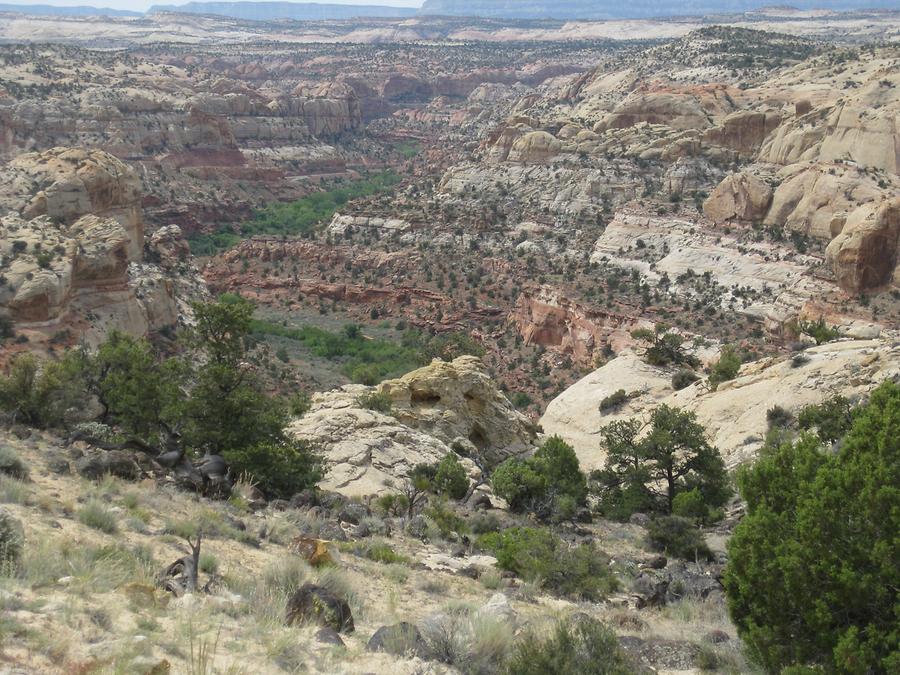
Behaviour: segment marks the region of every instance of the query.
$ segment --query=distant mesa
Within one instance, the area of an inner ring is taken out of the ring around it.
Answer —
[[[254,21],[291,20],[306,21],[347,20],[357,18],[406,18],[419,15],[438,16],[474,17],[499,20],[615,20],[744,13],[762,10],[809,10],[813,9],[839,11],[883,9],[896,9],[896,0],[792,0],[787,7],[774,7],[772,0],[635,0],[626,4],[613,0],[499,0],[425,0],[421,9],[372,4],[360,5],[305,2],[190,2],[178,5],[154,5],[145,13],[180,13],[217,16]],[[0,12],[10,12],[38,16],[87,16],[140,17],[146,15],[140,12],[85,6],[66,7],[47,5],[10,4],[0,4]]]
[[[675,16],[697,16],[727,13],[739,13],[757,10],[777,4],[771,0],[635,0],[625,3],[614,0],[520,0],[513,2],[506,0],[425,0],[420,13],[430,15],[465,16],[499,19],[527,19],[595,20],[649,18]],[[839,10],[878,9],[896,9],[896,0],[792,0],[788,3],[792,9],[804,10],[815,9]]]
[[[0,3],[0,12],[11,12],[35,16],[104,16],[137,17],[143,16],[142,12],[85,6],[26,5],[20,4],[6,4]]]
[[[170,12],[216,15],[239,19],[260,21],[281,20],[331,20],[378,17],[383,18],[404,18],[416,15],[417,9],[376,5],[359,5],[281,2],[191,2],[181,5],[153,5],[147,13]]]

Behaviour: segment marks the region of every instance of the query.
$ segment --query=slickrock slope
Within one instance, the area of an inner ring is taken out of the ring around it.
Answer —
[[[649,366],[632,354],[620,356],[581,380],[551,402],[540,421],[545,433],[560,435],[574,446],[584,469],[600,468],[606,460],[598,430],[611,421],[635,416],[646,419],[655,406],[663,403],[696,412],[698,420],[707,430],[711,441],[721,452],[729,468],[753,458],[762,445],[767,428],[766,412],[776,404],[795,414],[804,406],[817,403],[837,394],[852,398],[864,395],[885,380],[900,377],[900,344],[894,335],[882,339],[864,340],[844,340],[806,349],[803,353],[808,362],[796,365],[788,358],[772,358],[745,364],[736,379],[722,384],[713,392],[702,380],[676,393],[670,386],[672,371]],[[641,394],[613,414],[604,414],[598,407],[601,400],[619,389]]]
[[[779,332],[784,322],[796,316],[810,299],[821,297],[829,291],[830,283],[810,276],[807,269],[816,262],[811,256],[796,255],[788,244],[760,242],[745,247],[739,244],[734,234],[724,236],[697,228],[690,221],[668,217],[653,217],[621,210],[595,243],[592,260],[636,271],[654,287],[664,281],[669,293],[690,294],[690,290],[682,286],[683,275],[706,275],[720,290],[721,306],[762,319],[772,332]]]
[[[15,327],[41,340],[62,333],[94,344],[113,328],[137,335],[174,325],[188,312],[187,301],[204,296],[205,287],[189,264],[189,250],[176,225],[157,232],[147,243],[152,262],[143,262],[145,247],[140,180],[130,167],[103,151],[57,148],[43,152],[24,154],[0,170],[0,208],[7,212],[0,220],[3,257],[2,273],[6,283],[0,291],[0,310],[15,323]]]
[[[454,448],[467,452],[477,452],[492,462],[528,451],[536,438],[536,430],[532,423],[514,408],[491,381],[479,359],[465,355],[450,362],[435,361],[398,379],[385,381],[376,387],[347,385],[337,390],[313,395],[312,409],[290,427],[296,437],[312,442],[321,449],[331,467],[321,486],[348,495],[382,494],[400,483],[416,464],[437,462]],[[388,414],[368,409],[358,399],[372,391],[386,395],[393,404]]]

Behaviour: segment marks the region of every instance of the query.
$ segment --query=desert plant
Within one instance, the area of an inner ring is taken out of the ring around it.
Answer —
[[[825,322],[824,317],[820,317],[817,321],[800,321],[798,324],[798,331],[813,338],[817,346],[834,340],[840,337],[840,332],[834,327],[829,327]]]
[[[392,410],[392,400],[387,394],[382,392],[373,391],[362,394],[357,397],[357,403],[360,407],[386,414],[390,414]]]
[[[714,390],[723,382],[734,379],[737,375],[742,364],[742,359],[735,349],[731,345],[727,345],[723,348],[718,360],[711,366],[709,380],[710,387]]]
[[[799,428],[803,430],[814,431],[823,443],[834,443],[848,431],[853,423],[854,411],[851,402],[846,398],[840,395],[835,395],[818,404],[806,406],[798,413],[797,420]]]
[[[462,499],[467,493],[469,486],[469,480],[464,468],[456,455],[451,452],[446,455],[438,464],[432,484],[434,491],[441,495],[445,495],[456,500]]]
[[[77,515],[78,521],[87,526],[98,530],[108,534],[115,534],[118,530],[118,524],[116,516],[103,502],[96,499],[90,499],[83,507],[78,510]]]
[[[793,416],[791,412],[779,405],[776,405],[767,410],[766,417],[769,428],[787,428],[793,423]]]
[[[700,364],[695,357],[687,353],[683,347],[684,337],[672,332],[669,326],[663,323],[657,323],[652,330],[647,328],[635,329],[631,334],[633,338],[649,344],[644,353],[644,358],[650,365],[664,366],[672,364],[695,367]]]
[[[600,430],[609,455],[605,468],[592,474],[599,494],[601,511],[609,515],[615,514],[623,519],[629,516],[626,505],[637,510],[649,509],[671,514],[675,497],[680,492],[697,489],[709,508],[721,507],[731,495],[729,480],[720,453],[707,441],[705,430],[696,420],[695,414],[662,404],[651,415],[649,433],[643,433],[643,424],[638,418],[614,422]]]
[[[24,530],[22,524],[7,510],[0,508],[0,576],[15,573],[20,565],[24,544]]]
[[[627,657],[620,647],[615,633],[598,621],[585,617],[572,621],[559,621],[550,636],[528,635],[518,641],[505,669],[506,675],[568,675],[575,672],[581,675],[629,675],[637,671],[635,666]]]
[[[729,560],[724,577],[729,612],[752,656],[768,672],[783,672],[788,667],[815,668],[819,672],[885,673],[900,670],[900,654],[896,616],[900,518],[900,385],[887,381],[873,392],[867,405],[857,408],[847,433],[840,436],[837,452],[822,452],[822,440],[810,434],[763,451],[756,463],[738,472],[738,484],[748,509],[728,544]]]
[[[313,487],[324,475],[324,465],[321,457],[307,442],[294,439],[264,440],[253,445],[227,451],[224,456],[236,474],[249,476],[253,483],[257,484],[270,498],[288,498],[306,489]]]
[[[496,494],[506,500],[513,511],[530,511],[543,518],[551,517],[558,512],[563,504],[584,505],[587,495],[587,484],[585,475],[580,471],[579,463],[573,448],[556,435],[545,441],[532,457],[527,459],[511,458],[499,465],[491,477],[492,486]]]
[[[712,555],[700,530],[696,527],[691,519],[674,515],[657,517],[650,522],[647,529],[648,542],[652,550],[662,552],[672,556],[687,560],[704,559],[712,559]]]
[[[28,467],[25,463],[11,447],[7,446],[0,446],[0,473],[18,480],[26,481],[29,477],[29,471]]]
[[[698,380],[699,376],[692,370],[688,368],[681,368],[674,374],[673,374],[671,382],[673,389],[677,391],[685,388]]]
[[[592,544],[570,546],[546,528],[516,527],[478,537],[479,545],[493,551],[501,568],[511,571],[528,581],[538,581],[556,595],[598,601],[617,588],[617,582],[608,566],[608,558]]]

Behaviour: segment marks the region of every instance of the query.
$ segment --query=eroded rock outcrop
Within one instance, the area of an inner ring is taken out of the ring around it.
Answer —
[[[450,362],[435,360],[429,365],[411,372],[398,379],[384,381],[377,389],[391,398],[395,417],[406,425],[426,432],[448,443],[460,438],[466,439],[493,461],[522,452],[529,448],[535,437],[535,429],[528,419],[518,411],[499,390],[478,357],[462,356]]]
[[[136,173],[124,163],[104,151],[75,148],[54,148],[43,152],[23,154],[17,157],[0,171],[0,180],[5,186],[0,193],[0,209],[19,213],[25,220],[47,215],[54,222],[71,225],[79,218],[87,214],[114,219],[118,222],[128,237],[128,257],[139,260],[142,254],[144,229],[140,203],[142,189]]]
[[[450,362],[437,361],[397,379],[385,381],[376,388],[359,385],[347,385],[339,389],[314,395],[311,410],[291,425],[290,430],[295,437],[309,441],[322,450],[330,469],[320,486],[348,495],[366,495],[383,493],[398,485],[417,464],[437,462],[454,448],[480,452],[492,462],[529,450],[536,436],[534,425],[513,407],[493,383],[479,359],[465,355]],[[392,401],[391,412],[382,412],[365,408],[359,397],[374,391],[384,394]]]
[[[771,206],[765,218],[765,224],[782,227],[828,241],[840,233],[849,214],[860,206],[883,199],[892,189],[888,178],[878,178],[856,165],[840,163],[801,163],[786,167],[777,173],[778,186],[773,194]]]
[[[759,222],[766,214],[772,198],[772,189],[767,183],[752,174],[742,172],[729,175],[714,189],[703,205],[704,214],[712,220],[718,223],[730,221]]]
[[[143,263],[144,239],[140,182],[132,168],[103,151],[57,148],[45,152],[22,155],[0,171],[4,187],[0,192],[0,205],[9,212],[0,219],[0,247],[3,253],[2,274],[6,282],[0,290],[0,310],[16,324],[16,328],[52,334],[72,328],[89,343],[99,342],[111,328],[137,335],[174,325],[189,312],[188,300],[204,296],[205,288],[188,262],[189,250],[176,225],[156,232],[147,246],[153,260]]]
[[[826,250],[826,258],[832,266],[838,283],[846,291],[856,293],[885,285],[893,280],[898,281],[897,273],[898,251],[900,247],[900,197],[877,204],[869,204],[858,208],[850,214],[840,233],[831,241]]]
[[[630,331],[637,327],[638,321],[630,317],[588,308],[561,296],[551,288],[525,289],[519,295],[509,318],[515,325],[526,344],[557,347],[562,352],[570,354],[580,364],[591,364],[600,348],[607,344],[616,350],[631,342]]]

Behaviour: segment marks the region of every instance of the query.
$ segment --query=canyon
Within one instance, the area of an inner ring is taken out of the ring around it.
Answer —
[[[569,547],[610,542],[609,570],[629,585],[597,602],[549,597],[538,579],[514,579],[478,546],[507,530],[532,527],[542,518],[499,496],[490,473],[508,459],[524,473],[567,443],[584,485],[596,489],[609,456],[603,438],[607,424],[632,420],[642,429],[664,405],[692,413],[729,473],[753,462],[777,440],[773,411],[793,424],[805,409],[838,397],[857,405],[900,376],[900,16],[896,9],[843,11],[770,8],[710,16],[610,20],[457,16],[458,2],[427,2],[450,16],[419,13],[296,21],[223,16],[165,7],[137,16],[28,15],[0,10],[0,371],[32,352],[51,365],[96,348],[115,332],[142,339],[159,361],[189,357],[208,300],[240,314],[240,296],[254,304],[237,341],[227,330],[216,337],[241,353],[235,378],[254,382],[289,422],[259,461],[302,447],[325,461],[316,487],[274,497],[250,474],[221,473],[234,488],[227,501],[184,492],[184,470],[209,489],[209,447],[149,454],[148,445],[177,444],[194,430],[177,427],[137,443],[96,420],[55,433],[0,416],[0,440],[38,466],[33,486],[1,485],[5,495],[26,495],[11,509],[41,536],[100,537],[70,517],[84,501],[112,503],[129,528],[121,537],[172,557],[204,531],[229,570],[219,578],[209,561],[210,591],[179,597],[133,631],[194,633],[190,622],[215,615],[231,640],[220,648],[215,673],[249,643],[254,672],[285,672],[316,663],[322,672],[488,673],[414,650],[391,655],[347,634],[348,651],[303,627],[285,627],[283,608],[234,581],[237,569],[275,585],[293,573],[327,584],[332,569],[307,566],[320,554],[352,572],[358,625],[375,632],[383,616],[414,617],[423,630],[463,616],[477,635],[477,612],[515,600],[516,611],[539,622],[550,612],[600,615],[647,672],[744,672],[751,666],[722,600],[725,545],[746,507],[737,496],[719,507],[717,522],[702,522],[711,559],[676,562],[646,552],[644,515],[616,523],[591,499],[572,504],[547,527]],[[58,657],[22,632],[9,659],[36,672],[79,672],[147,659],[133,672],[197,672],[184,644],[123,655],[109,625],[79,616],[63,632],[104,634]],[[416,478],[434,480],[447,457],[466,485],[458,505],[444,493],[422,497]],[[42,621],[37,583],[8,602],[29,626]],[[131,487],[81,471],[119,459]],[[115,591],[98,593],[117,616],[135,612]],[[372,536],[400,547],[365,559]],[[81,582],[43,582],[57,600]],[[173,523],[167,504],[201,524],[193,529]],[[456,590],[480,609],[447,604]],[[517,11],[545,13],[548,3],[524,3]],[[314,551],[297,573],[298,550]]]

